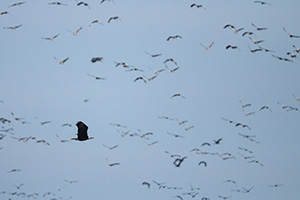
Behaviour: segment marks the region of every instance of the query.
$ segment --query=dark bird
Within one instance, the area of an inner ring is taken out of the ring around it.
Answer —
[[[64,181],[71,184],[79,182],[78,180],[68,180],[64,179]]]
[[[168,42],[170,39],[175,39],[179,38],[182,39],[182,36],[178,35],[174,35],[176,36],[169,36],[167,39]]]
[[[66,59],[59,61],[61,60],[58,60],[55,56],[54,58],[59,64],[63,64],[70,59],[68,58],[70,57],[64,58]]]
[[[300,36],[289,34],[291,33],[287,32],[285,28],[283,26],[283,30],[287,33],[290,38],[300,38]]]
[[[175,138],[179,138],[179,137],[183,138],[185,137],[177,134],[167,132],[167,134],[174,136]]]
[[[173,95],[169,98],[171,99],[175,97],[181,97],[185,99],[186,98],[182,95],[178,93],[177,93]]]
[[[240,123],[238,123],[234,125],[237,127],[240,126],[243,128],[248,128],[250,130],[252,129],[247,125]]]
[[[20,5],[27,3],[25,2],[18,2],[20,3],[15,3],[7,7],[21,6]]]
[[[257,27],[255,24],[251,23],[252,26],[255,27],[256,30],[259,31],[267,30],[267,28],[263,27]]]
[[[3,27],[3,29],[8,29],[15,30],[22,26],[22,24],[20,24],[20,25],[8,27]]]
[[[292,58],[296,58],[298,56],[290,52],[287,52],[287,56],[288,55]]]
[[[300,98],[299,98],[295,95],[293,93],[292,97],[293,96],[297,102],[300,102]]]
[[[78,121],[76,124],[76,125],[78,129],[77,138],[72,138],[72,140],[82,141],[91,140],[89,139],[94,139],[94,137],[89,137],[87,133],[88,127],[88,126],[81,121]]]
[[[240,28],[238,29],[234,26],[230,24],[228,24],[223,27],[224,29],[228,28],[233,29],[235,34],[236,34],[240,31],[244,30],[244,28]]]
[[[253,160],[248,162],[249,163],[256,163],[262,166],[263,166],[263,164],[257,160]]]
[[[235,27],[233,25],[229,24],[228,24],[223,27],[224,29],[228,28],[235,29]]]
[[[103,25],[103,23],[98,20],[94,20],[89,24],[90,28],[93,24],[97,23]]]
[[[193,7],[199,8],[203,8],[205,10],[207,9],[202,5],[193,3],[193,4],[190,5],[191,9]]]
[[[199,165],[203,164],[206,168],[207,167],[207,163],[205,161],[201,161],[197,164]]]
[[[187,157],[186,156],[182,158],[180,158],[174,159],[176,160],[172,163],[177,167],[181,167],[180,166],[182,163]]]
[[[221,138],[217,140],[213,140],[213,141],[215,145],[220,144],[220,143],[222,140],[222,138]]]
[[[171,154],[170,152],[166,151],[165,152],[165,153],[170,155],[171,158],[176,157],[182,157],[180,155],[176,154]]]
[[[285,61],[288,62],[292,62],[294,61],[287,58],[277,56],[273,54],[271,55],[279,60]]]
[[[109,23],[113,20],[122,20],[117,16],[113,17],[111,17],[108,19],[108,23]]]
[[[258,110],[261,111],[265,109],[269,110],[271,112],[273,111],[269,108],[270,107],[265,105],[263,106]]]
[[[206,146],[204,145],[208,146],[211,146],[211,144],[207,142],[205,142],[200,145],[202,146]]]
[[[252,32],[247,31],[243,33],[242,36],[244,36],[248,34],[249,35],[255,34]]]
[[[178,70],[180,67],[177,67],[172,69],[167,66],[168,65],[165,65],[168,70],[172,73]]]
[[[240,50],[238,47],[238,46],[227,45],[225,48],[225,49],[229,49],[229,48],[233,49],[237,49]]]
[[[50,2],[52,3],[48,3],[48,5],[58,5],[67,6],[67,5],[60,2]]]
[[[146,182],[143,182],[142,185],[146,185],[149,189],[150,187],[150,183]]]
[[[144,77],[140,76],[141,77],[137,77],[133,82],[135,82],[139,80],[143,80],[145,84],[146,83],[147,83],[146,79]]]
[[[241,189],[243,189],[245,193],[249,193],[254,187],[254,186],[248,189],[244,188]]]
[[[271,50],[264,48],[260,46],[257,46],[261,49],[263,50],[261,51],[270,52],[276,52],[273,50]]]
[[[0,13],[0,16],[9,14],[9,15],[13,16],[12,15],[11,13],[7,11],[4,11]]]
[[[263,1],[254,1],[254,3],[257,3],[263,5],[272,5],[268,3]]]
[[[269,185],[269,187],[277,187],[284,186],[284,184],[271,184],[273,185]]]
[[[91,60],[92,63],[99,62],[101,62],[103,59],[103,57],[93,57]]]
[[[250,50],[251,53],[254,53],[258,51],[262,51],[262,49],[261,48],[255,49],[253,49],[249,46],[248,46]]]
[[[236,184],[236,181],[229,179],[227,180],[225,180],[224,183],[231,183]]]
[[[51,37],[47,37],[47,38],[42,37],[42,39],[47,40],[53,41],[53,40],[57,38],[60,34],[58,34],[56,35]]]
[[[106,157],[106,161],[107,161],[109,166],[112,167],[118,165],[120,165],[120,163],[113,163],[109,162],[107,158]]]
[[[227,199],[232,197],[230,196],[224,196],[218,195],[218,197],[223,199],[226,200]]]
[[[82,5],[88,7],[90,10],[90,7],[88,3],[84,2],[81,2],[77,3],[77,7],[78,6]]]
[[[212,46],[214,43],[213,41],[208,47],[207,47],[200,43],[200,45],[208,51],[209,51]]]
[[[22,170],[18,169],[13,169],[9,171],[6,173],[19,172]]]
[[[177,63],[173,58],[169,58],[165,60],[164,63],[165,64],[168,62],[173,62],[176,66],[177,64]]]
[[[294,45],[292,46],[295,48],[295,52],[300,53],[300,49]]]

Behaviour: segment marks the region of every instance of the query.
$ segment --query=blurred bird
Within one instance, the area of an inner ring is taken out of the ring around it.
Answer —
[[[90,10],[90,7],[88,3],[84,2],[81,2],[77,3],[77,7],[78,6],[82,5],[88,7]]]
[[[22,26],[22,24],[20,24],[20,25],[8,27],[3,27],[3,29],[8,29],[15,30]]]
[[[190,5],[191,9],[193,7],[199,8],[203,8],[205,10],[207,9],[202,5],[193,3],[193,4]]]
[[[182,158],[180,158],[174,159],[176,160],[172,163],[177,167],[181,167],[180,166],[182,163],[187,157],[186,156]]]
[[[109,23],[113,20],[122,20],[117,16],[113,16],[115,17],[111,17],[108,19],[108,23]]]
[[[90,28],[93,24],[97,23],[103,25],[103,23],[98,20],[94,20],[89,24]]]
[[[90,74],[88,73],[87,75],[94,78],[96,80],[106,80],[106,78],[104,78]]]
[[[57,38],[60,34],[58,34],[56,35],[51,37],[47,37],[47,38],[42,37],[42,39],[47,40],[53,41],[53,40]]]
[[[200,43],[200,45],[208,51],[209,51],[212,46],[214,43],[213,41],[208,47],[207,47]]]
[[[267,28],[259,27],[258,28],[255,24],[251,23],[252,26],[255,27],[256,30],[259,31],[267,30]]]
[[[254,1],[254,3],[258,3],[262,5],[272,5],[268,3],[263,1]]]
[[[182,36],[178,35],[174,35],[176,36],[170,36],[167,38],[167,42],[168,41],[172,39],[176,39],[178,38],[182,39]]]
[[[26,3],[27,2],[18,2],[20,3],[15,3],[7,7],[12,7],[19,6]]]
[[[207,163],[205,161],[201,161],[198,163],[199,167],[202,163],[205,167],[207,167]]]
[[[63,64],[70,59],[68,58],[70,57],[64,58],[66,59],[59,61],[61,60],[58,60],[54,55],[54,58],[58,63],[62,65]]]
[[[68,6],[66,4],[59,2],[50,2],[52,3],[48,3],[48,5],[57,5]]]
[[[84,28],[82,27],[78,28],[75,32],[68,30],[67,31],[71,33],[75,36],[77,36],[77,35],[79,32],[80,31]]]
[[[158,53],[160,54],[152,54],[146,51],[144,52],[149,55],[153,58],[161,56],[163,54]]]
[[[287,32],[285,28],[283,27],[284,32],[286,32],[290,38],[300,38],[300,36],[289,34],[291,33]]]

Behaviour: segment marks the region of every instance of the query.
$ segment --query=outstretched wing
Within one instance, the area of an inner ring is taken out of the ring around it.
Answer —
[[[77,136],[78,134],[78,140],[87,140],[88,138],[87,129],[88,131],[88,126],[82,122],[80,121],[76,123],[77,128],[78,126],[78,131]]]

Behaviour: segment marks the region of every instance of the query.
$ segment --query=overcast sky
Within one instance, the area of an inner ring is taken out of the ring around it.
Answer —
[[[300,49],[300,26],[299,1],[293,0],[285,1],[273,0],[263,4],[252,1],[226,0],[183,0],[147,1],[141,0],[115,1],[86,0],[87,6],[75,0],[60,0],[61,5],[51,4],[55,1],[26,0],[21,5],[11,6],[19,1],[0,0],[0,41],[1,45],[0,80],[1,87],[0,100],[0,159],[0,199],[107,199],[111,200],[130,199],[212,199],[297,199],[300,194],[299,154],[300,106]],[[88,134],[96,139],[81,142],[69,140],[77,135],[76,121],[82,121],[89,127]],[[91,59],[99,57],[100,61],[92,63]]]

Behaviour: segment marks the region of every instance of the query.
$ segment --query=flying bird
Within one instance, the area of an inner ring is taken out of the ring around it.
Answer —
[[[149,55],[153,58],[158,57],[162,55],[161,53],[157,54],[152,54],[146,51],[144,52]]]
[[[103,25],[103,23],[98,20],[94,20],[89,24],[90,28],[93,24],[97,23]]]
[[[82,141],[91,140],[89,139],[94,139],[94,137],[89,137],[87,133],[88,127],[88,126],[81,121],[78,121],[76,124],[76,125],[78,129],[77,138],[72,138],[72,140]]]
[[[113,20],[122,20],[117,16],[113,16],[115,17],[111,17],[108,19],[108,23],[109,23]]]
[[[258,44],[264,42],[264,40],[255,41],[257,40],[255,40],[250,37],[249,38],[253,43],[257,45]]]
[[[279,60],[285,61],[288,62],[292,62],[294,61],[287,58],[277,56],[273,54],[271,55]]]
[[[15,30],[22,26],[22,24],[18,25],[9,27],[3,27],[3,29],[8,29]]]
[[[84,2],[81,2],[77,3],[77,7],[78,6],[82,5],[88,7],[90,10],[90,7],[88,3]]]
[[[203,164],[206,168],[207,167],[207,163],[205,161],[201,161],[197,164],[199,165]]]
[[[270,5],[268,6],[272,5],[268,3],[263,1],[254,1],[254,3],[257,3],[263,5]]]
[[[97,76],[87,73],[88,76],[92,77],[96,80],[106,80],[106,78],[104,78]]]
[[[285,28],[283,27],[284,32],[286,32],[290,38],[300,38],[300,36],[289,34],[291,33],[287,32]]]
[[[185,99],[186,98],[182,95],[178,93],[177,93],[173,95],[169,98],[171,99],[175,97],[181,97]]]
[[[175,159],[173,163],[176,167],[180,167],[180,166],[182,163],[187,157],[186,156],[182,158],[179,158]]]
[[[82,30],[84,28],[82,27],[78,28],[75,32],[68,30],[67,31],[71,33],[75,36],[77,36],[78,32]]]
[[[103,57],[93,57],[91,60],[92,63],[99,62],[101,62],[103,59]]]
[[[52,3],[48,3],[48,5],[57,5],[68,6],[66,4],[59,2],[50,2]]]
[[[199,8],[203,8],[205,10],[207,9],[202,5],[194,3],[190,5],[191,9],[193,7]]]
[[[168,41],[172,39],[176,39],[178,38],[182,39],[182,36],[178,35],[174,35],[176,36],[170,36],[167,38],[167,42]]]
[[[50,37],[45,37],[47,38],[42,37],[42,39],[47,40],[53,41],[53,40],[57,38],[60,34],[57,34],[57,35]]]
[[[251,24],[257,31],[261,31],[266,30],[268,29],[264,27],[257,27],[255,24],[251,23]]]
[[[220,143],[222,140],[222,138],[221,138],[217,140],[213,140],[213,141],[215,145],[220,144]]]
[[[113,163],[109,162],[107,158],[106,157],[106,161],[107,161],[109,166],[111,167],[116,166],[121,164],[119,163]]]
[[[112,150],[118,147],[120,145],[111,146],[111,147],[103,144],[103,146],[110,150]]]
[[[70,57],[64,58],[66,59],[59,61],[61,60],[58,60],[55,56],[54,58],[58,63],[62,65],[63,64],[70,59],[68,58]]]
[[[230,49],[228,48],[235,49],[241,50],[237,47],[239,46],[228,45],[224,48],[226,49]]]
[[[20,3],[15,3],[7,7],[21,6],[20,5],[27,3],[25,2],[18,2]]]
[[[145,182],[145,180],[142,184],[142,185],[146,185],[149,189],[150,187],[150,183],[149,182]]]
[[[208,51],[209,51],[212,46],[214,43],[213,41],[208,47],[207,47],[200,43],[200,45]]]

